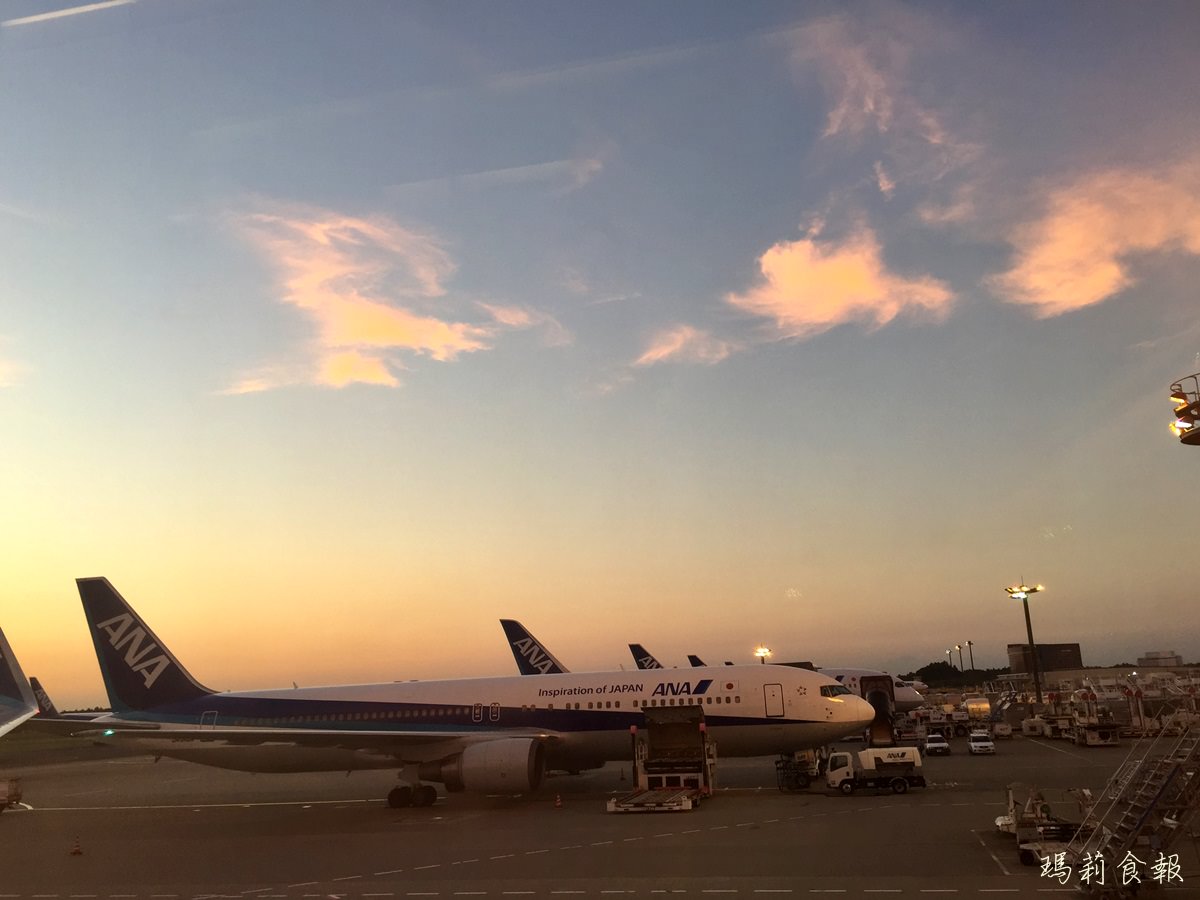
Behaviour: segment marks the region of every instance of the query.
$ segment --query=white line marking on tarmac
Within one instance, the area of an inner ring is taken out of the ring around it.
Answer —
[[[503,891],[502,894],[505,895],[531,895],[535,893],[534,891]]]
[[[901,893],[901,889],[864,889],[864,893]]]
[[[550,852],[548,848],[546,849],[541,849],[537,850],[525,851],[525,855],[536,855]]]
[[[397,874],[401,873],[405,870],[401,868],[394,870],[389,870],[378,872],[372,873],[376,876],[383,876],[393,874]],[[316,883],[315,881],[310,883]]]
[[[644,838],[641,836],[637,836],[635,837],[631,837],[623,839],[623,842],[628,842],[639,841]]]
[[[792,893],[792,889],[755,889],[753,893]]]
[[[568,845],[558,848],[561,850],[580,849],[583,845]]]
[[[353,875],[343,876],[332,878],[331,881],[342,881],[358,879],[363,876],[360,874]]]
[[[612,839],[607,841],[593,842],[590,846],[596,846],[609,845],[613,843]]]
[[[1019,892],[1019,888],[979,888],[977,892]]]
[[[981,845],[998,866],[1003,874],[1007,876],[1011,874],[991,849],[987,846],[979,832],[973,829],[972,832],[974,834]]]
[[[484,896],[488,893],[485,891],[457,891],[453,893],[457,896]],[[366,896],[372,896],[370,895],[363,895]]]
[[[1078,754],[1049,744],[1035,739],[1031,741],[1034,745],[1038,745],[1081,759],[1087,759],[1084,755]],[[1037,889],[1041,891],[1075,890],[1072,888],[1066,888],[1064,889]]]
[[[440,867],[442,864],[429,864],[426,865],[415,867],[414,871],[424,870],[434,868]]]
[[[489,859],[494,860],[508,858],[512,858],[515,854],[510,853],[506,854],[497,855],[489,857]]]

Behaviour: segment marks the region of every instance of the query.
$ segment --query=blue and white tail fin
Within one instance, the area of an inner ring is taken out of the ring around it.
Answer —
[[[639,670],[664,668],[658,660],[644,648],[641,644],[632,643],[628,645],[637,666]]]
[[[61,714],[41,684],[37,677],[29,677],[30,685],[36,699],[39,715],[49,718],[60,718]]]
[[[554,674],[566,673],[570,671],[551,653],[519,622],[515,620],[502,619],[500,621],[512,650],[521,675]]]
[[[104,683],[114,712],[142,711],[175,706],[197,700],[214,692],[198,683],[105,578],[77,578],[77,584],[96,651]]]
[[[688,654],[688,658],[689,664],[693,667],[705,667],[706,664],[696,654]]]
[[[37,703],[32,690],[1,628],[0,631],[0,735],[12,730],[37,713]]]

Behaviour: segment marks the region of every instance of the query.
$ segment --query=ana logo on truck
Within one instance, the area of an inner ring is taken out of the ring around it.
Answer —
[[[680,682],[666,682],[656,685],[652,692],[652,696],[692,696],[705,694],[712,683],[712,679],[702,679],[694,684],[688,681]]]

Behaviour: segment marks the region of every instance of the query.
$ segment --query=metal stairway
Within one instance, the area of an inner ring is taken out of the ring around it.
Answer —
[[[1200,805],[1200,728],[1193,727],[1177,738],[1158,737],[1140,760],[1127,762],[1114,775],[1103,795],[1114,799],[1104,810],[1099,803],[1081,826],[1067,848],[1068,855],[1075,865],[1081,865],[1086,857],[1102,857],[1112,873],[1129,851],[1152,857],[1143,861],[1151,864],[1168,850],[1176,838],[1186,831],[1187,824]],[[1080,885],[1080,892],[1092,897],[1120,897],[1133,896],[1110,877],[1104,885],[1094,883]]]

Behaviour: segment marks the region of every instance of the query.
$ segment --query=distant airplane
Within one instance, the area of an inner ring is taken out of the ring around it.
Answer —
[[[638,670],[655,669],[659,669],[664,668],[659,661],[640,644],[630,643],[628,646],[634,658]]]
[[[88,722],[106,714],[102,712],[72,712],[64,713],[59,711],[41,684],[37,677],[30,677],[30,686],[38,704],[37,722],[42,723],[49,721],[64,722]]]
[[[1,628],[0,630],[0,735],[6,734],[36,714],[38,706],[31,688],[9,643]]]
[[[639,669],[663,668],[660,662],[640,644],[632,644],[628,645]],[[690,666],[695,668],[707,666],[696,654],[688,654],[687,658]],[[726,661],[723,665],[732,666],[732,662]]]
[[[808,671],[754,665],[646,673],[625,671],[402,682],[218,693],[198,683],[105,578],[80,578],[77,583],[113,712],[90,722],[87,737],[140,747],[146,752],[237,770],[269,772],[330,771],[375,768],[399,768],[402,784],[388,793],[389,806],[430,805],[438,795],[431,781],[444,784],[447,790],[518,794],[537,789],[547,768],[576,770],[630,757],[630,727],[645,725],[644,707],[700,705],[709,735],[718,741],[723,757],[767,755],[820,746],[863,729],[875,715],[870,705],[830,678]]]

